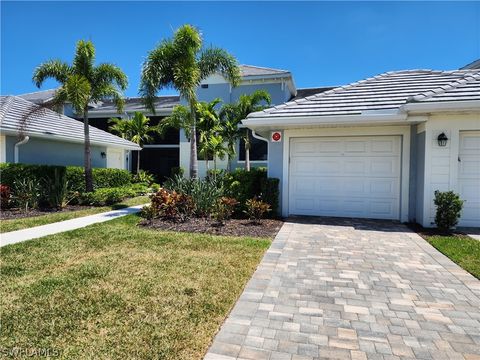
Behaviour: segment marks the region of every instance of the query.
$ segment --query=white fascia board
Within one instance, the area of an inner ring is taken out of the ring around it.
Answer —
[[[48,134],[39,133],[27,131],[23,134],[35,138],[45,139],[57,141],[61,141],[65,142],[82,144],[84,143],[84,139],[78,139],[70,138],[65,136]],[[125,145],[114,143],[109,142],[105,142],[91,141],[91,145],[107,147],[119,148],[129,150],[141,150],[142,148],[137,145],[129,145],[125,144]],[[10,129],[0,129],[2,135],[18,136],[18,132]]]
[[[408,103],[402,106],[399,110],[410,113],[425,113],[445,111],[463,111],[480,110],[480,101],[474,100],[468,100],[466,101],[458,101],[432,102],[426,102]]]
[[[263,119],[261,118],[248,118],[242,121],[242,124],[250,128],[265,127],[274,127],[278,129],[296,127],[309,127],[317,125],[349,125],[368,124],[391,123],[404,123],[407,119],[407,114],[369,115],[330,116],[300,117],[271,117]]]
[[[93,113],[89,113],[89,118],[95,118],[114,117],[118,117],[120,116],[124,118],[126,116],[125,113],[132,115],[136,112],[140,112],[146,116],[148,117],[157,116],[168,116],[172,114],[173,108],[170,108],[166,109],[156,110],[155,114],[152,113],[146,110],[141,110],[127,111],[121,114],[117,112],[107,111],[96,111]],[[82,118],[81,115],[76,115],[80,118]]]

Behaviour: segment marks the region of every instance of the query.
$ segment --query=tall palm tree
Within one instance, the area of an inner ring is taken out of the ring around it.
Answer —
[[[122,112],[124,101],[122,92],[128,87],[127,77],[119,67],[109,63],[102,63],[95,67],[95,47],[91,41],[81,40],[77,42],[73,61],[71,65],[59,60],[50,60],[39,65],[34,71],[33,80],[39,89],[46,79],[51,78],[57,81],[60,85],[49,105],[57,110],[61,109],[65,103],[71,103],[76,113],[83,116],[84,130],[84,159],[86,192],[93,192],[93,178],[92,174],[88,110],[89,112],[89,104],[108,99],[113,100],[116,104],[118,112]]]
[[[258,90],[250,94],[241,95],[236,103],[224,105],[220,112],[222,120],[223,131],[222,136],[227,143],[230,151],[234,152],[236,141],[240,138],[244,140],[245,148],[245,169],[250,172],[250,157],[249,155],[251,146],[250,141],[251,131],[247,128],[240,128],[241,121],[245,119],[250,113],[262,110],[271,104],[271,96],[266,90]],[[232,157],[231,153],[229,153],[229,157]]]
[[[111,118],[109,121],[114,124],[109,128],[118,134],[122,137],[137,144],[141,147],[146,143],[151,142],[153,139],[152,135],[159,132],[158,126],[150,126],[150,119],[140,112],[135,112],[134,117],[130,119]],[[137,151],[137,166],[136,173],[138,174],[140,170],[140,151]]]
[[[236,86],[240,79],[240,71],[236,59],[223,49],[214,47],[204,49],[201,34],[194,26],[186,24],[179,28],[174,34],[173,38],[163,40],[156,48],[151,51],[143,65],[140,88],[140,93],[143,98],[148,109],[154,112],[154,106],[155,96],[158,91],[165,88],[172,87],[176,89],[184,99],[186,99],[190,108],[190,134],[196,134],[196,89],[204,79],[217,72],[221,72],[232,85]],[[190,136],[190,178],[198,178],[198,168],[196,136]]]

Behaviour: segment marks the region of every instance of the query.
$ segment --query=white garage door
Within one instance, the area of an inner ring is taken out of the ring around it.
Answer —
[[[458,185],[460,196],[463,200],[466,200],[459,223],[462,226],[480,226],[480,132],[470,131],[460,132],[459,170]]]
[[[399,219],[400,191],[401,138],[397,136],[374,136],[372,137],[332,137],[292,138],[290,145],[289,209],[289,214],[388,219]]]

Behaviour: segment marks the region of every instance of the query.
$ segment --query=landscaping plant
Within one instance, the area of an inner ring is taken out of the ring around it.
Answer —
[[[0,208],[2,209],[6,209],[10,207],[11,203],[12,196],[10,187],[7,185],[0,184]]]
[[[147,171],[143,170],[139,170],[136,174],[134,174],[132,179],[134,183],[145,183],[149,186],[153,184],[155,182],[155,178],[153,174],[152,174]]]
[[[192,215],[195,208],[194,202],[190,196],[161,188],[157,193],[151,196],[151,203],[149,211],[149,216],[158,217],[170,220],[179,221],[185,221]]]
[[[247,200],[245,206],[246,204],[246,208],[244,211],[248,218],[254,222],[257,223],[265,216],[265,214],[271,211],[270,205],[256,198],[252,198]]]
[[[38,207],[39,201],[41,197],[41,187],[40,182],[35,179],[18,178],[14,182],[14,186],[13,193],[15,194],[14,199],[16,204],[22,209],[26,212],[30,209],[34,209]]]
[[[234,212],[236,207],[239,203],[236,199],[228,197],[222,197],[217,200],[217,202],[216,207],[213,215],[214,219],[221,223],[231,218]]]
[[[460,217],[463,206],[464,201],[460,199],[459,195],[451,191],[442,192],[437,190],[434,194],[435,194],[434,203],[436,207],[435,223],[440,231],[444,233],[448,233],[452,228],[456,226]]]

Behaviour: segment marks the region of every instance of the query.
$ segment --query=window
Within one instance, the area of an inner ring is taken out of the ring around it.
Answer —
[[[250,152],[250,161],[266,161],[268,158],[268,145],[266,141],[261,140],[257,139],[252,136],[249,130],[250,145],[251,143]],[[245,161],[245,143],[242,138],[239,143],[239,161]]]
[[[208,88],[210,86],[207,84],[201,84],[201,88],[204,89]]]

